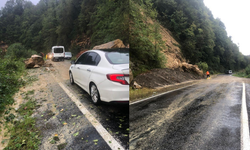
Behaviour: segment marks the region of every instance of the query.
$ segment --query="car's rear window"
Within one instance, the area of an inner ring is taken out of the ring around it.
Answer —
[[[106,55],[107,60],[112,64],[128,64],[129,62],[129,53],[127,52],[128,53],[114,52],[107,52]]]
[[[63,48],[54,48],[54,53],[63,53]]]
[[[65,55],[71,55],[71,52],[65,52]]]

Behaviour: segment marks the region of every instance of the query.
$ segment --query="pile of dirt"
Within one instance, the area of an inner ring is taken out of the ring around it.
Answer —
[[[179,83],[186,81],[200,79],[204,78],[205,77],[201,76],[195,72],[191,72],[184,71],[181,69],[170,69],[167,68],[163,69],[154,69],[149,72],[138,75],[134,80],[136,82],[143,87],[152,88],[156,88],[161,87],[172,84]]]
[[[182,64],[181,69],[186,72],[194,73],[200,76],[203,76],[203,71],[199,69],[197,65],[194,65],[186,63],[182,63],[181,66]]]

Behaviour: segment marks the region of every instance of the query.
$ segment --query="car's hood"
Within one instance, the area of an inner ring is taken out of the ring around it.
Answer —
[[[113,69],[122,71],[124,74],[129,74],[129,64],[120,64],[118,65],[113,65],[112,69],[113,67]]]

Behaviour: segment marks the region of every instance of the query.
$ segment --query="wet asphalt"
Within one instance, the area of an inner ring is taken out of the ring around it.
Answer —
[[[210,80],[205,80],[193,86],[151,99],[143,102],[130,105],[130,128],[129,149],[144,150],[152,149],[155,150],[212,150],[240,150],[241,146],[241,136],[240,132],[241,124],[240,116],[241,112],[242,88],[242,82],[246,82],[246,89],[248,112],[250,115],[250,81],[245,79],[238,78],[230,76],[219,76]]]
[[[102,125],[115,139],[115,140],[123,146],[123,148],[128,149],[129,147],[129,106],[128,104],[124,105],[106,103],[104,102],[97,106],[92,103],[91,98],[88,94],[87,92],[86,92],[77,85],[76,84],[72,85],[70,83],[68,74],[68,70],[70,65],[70,61],[67,60],[63,62],[52,62],[54,66],[57,70],[55,74],[56,76],[61,75],[62,75],[62,79],[61,81],[68,89],[71,93],[73,93],[88,110]],[[101,139],[99,134],[98,133],[95,129],[92,129],[96,132],[92,132],[92,134],[88,134],[88,135],[94,136],[93,139],[100,139],[98,143],[98,146],[93,147],[89,147],[85,144],[87,143],[81,143],[82,141],[81,139],[72,142],[73,149],[79,148],[82,149],[110,149],[103,139]],[[92,127],[91,126],[90,131],[89,130],[88,128],[87,131],[84,130],[81,132],[90,132]],[[66,104],[67,106],[72,105],[76,107],[75,104]],[[67,102],[71,103],[69,98],[67,98]],[[77,109],[79,108],[75,108],[74,111],[81,111]],[[84,116],[82,118],[86,119]],[[76,143],[80,143],[80,145]],[[63,92],[64,94],[64,91],[60,91]]]

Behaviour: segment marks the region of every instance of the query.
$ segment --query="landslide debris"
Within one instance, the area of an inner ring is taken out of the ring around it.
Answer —
[[[136,76],[132,82],[131,82],[130,86],[133,86],[135,89],[135,82],[139,84],[140,86],[150,88],[156,88],[161,87],[172,84],[179,83],[186,81],[200,79],[204,78],[203,71],[199,69],[197,65],[189,64],[183,56],[179,45],[180,45],[173,37],[171,32],[167,29],[162,26],[160,26],[160,32],[163,40],[167,48],[161,51],[167,60],[167,62],[165,65],[166,68],[160,69],[153,69],[149,71]],[[141,69],[136,66],[139,66],[138,63],[141,63],[134,60],[134,62],[130,62],[130,69],[135,72],[137,71],[135,70],[139,70]],[[151,21],[152,25],[155,22]]]
[[[43,64],[44,66],[44,61],[42,57],[38,55],[32,55],[31,58],[29,58],[24,61],[25,65],[25,68],[38,68],[42,66]]]
[[[201,79],[204,77],[202,76],[200,76],[197,72],[190,70],[183,70],[179,68],[174,69],[170,69],[167,68],[163,69],[154,69],[148,72],[139,75],[133,80],[143,87],[152,88],[154,88],[163,87],[163,86],[172,84],[179,83],[186,81]]]

